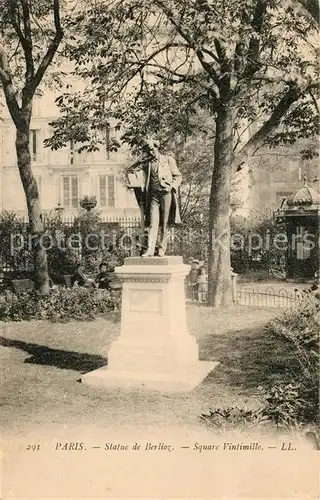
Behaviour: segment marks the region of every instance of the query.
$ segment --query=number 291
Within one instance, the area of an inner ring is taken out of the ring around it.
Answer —
[[[38,444],[32,444],[34,445],[29,444],[26,449],[28,451],[39,451],[40,449],[40,445]]]

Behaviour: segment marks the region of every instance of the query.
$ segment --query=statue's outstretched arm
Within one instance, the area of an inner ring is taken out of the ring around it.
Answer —
[[[171,171],[172,177],[172,185],[173,189],[177,190],[181,184],[182,182],[182,176],[180,171],[177,166],[175,159],[172,157],[169,158],[169,163]]]

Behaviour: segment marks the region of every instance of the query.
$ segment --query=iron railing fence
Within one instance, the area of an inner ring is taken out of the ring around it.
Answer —
[[[303,295],[298,291],[293,289],[293,291],[283,288],[278,289],[272,287],[268,287],[263,290],[240,288],[236,289],[235,296],[235,301],[238,305],[272,308],[288,308],[299,302]],[[196,286],[189,284],[186,280],[185,288],[187,301],[207,303],[207,292],[198,292]]]

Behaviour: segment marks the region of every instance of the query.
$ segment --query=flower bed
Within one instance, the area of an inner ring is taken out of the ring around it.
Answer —
[[[0,295],[0,320],[5,321],[14,321],[46,319],[53,321],[68,321],[73,319],[82,320],[87,320],[94,319],[96,316],[118,308],[120,304],[120,293],[117,291],[112,291],[95,289],[77,288],[69,289],[62,287],[58,287],[45,296],[34,290],[27,291],[19,293],[15,293],[8,291]]]

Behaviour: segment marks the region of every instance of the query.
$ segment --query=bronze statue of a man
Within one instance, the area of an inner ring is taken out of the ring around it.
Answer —
[[[175,160],[172,156],[161,154],[157,145],[152,141],[148,141],[142,158],[128,169],[129,187],[133,188],[139,205],[142,211],[142,216],[144,225],[150,228],[148,236],[148,247],[141,257],[154,257],[159,227],[160,227],[160,237],[158,254],[159,258],[165,255],[169,236],[169,225],[180,223],[180,217],[177,192],[182,180],[182,177]],[[136,183],[130,183],[130,171],[137,181]]]

